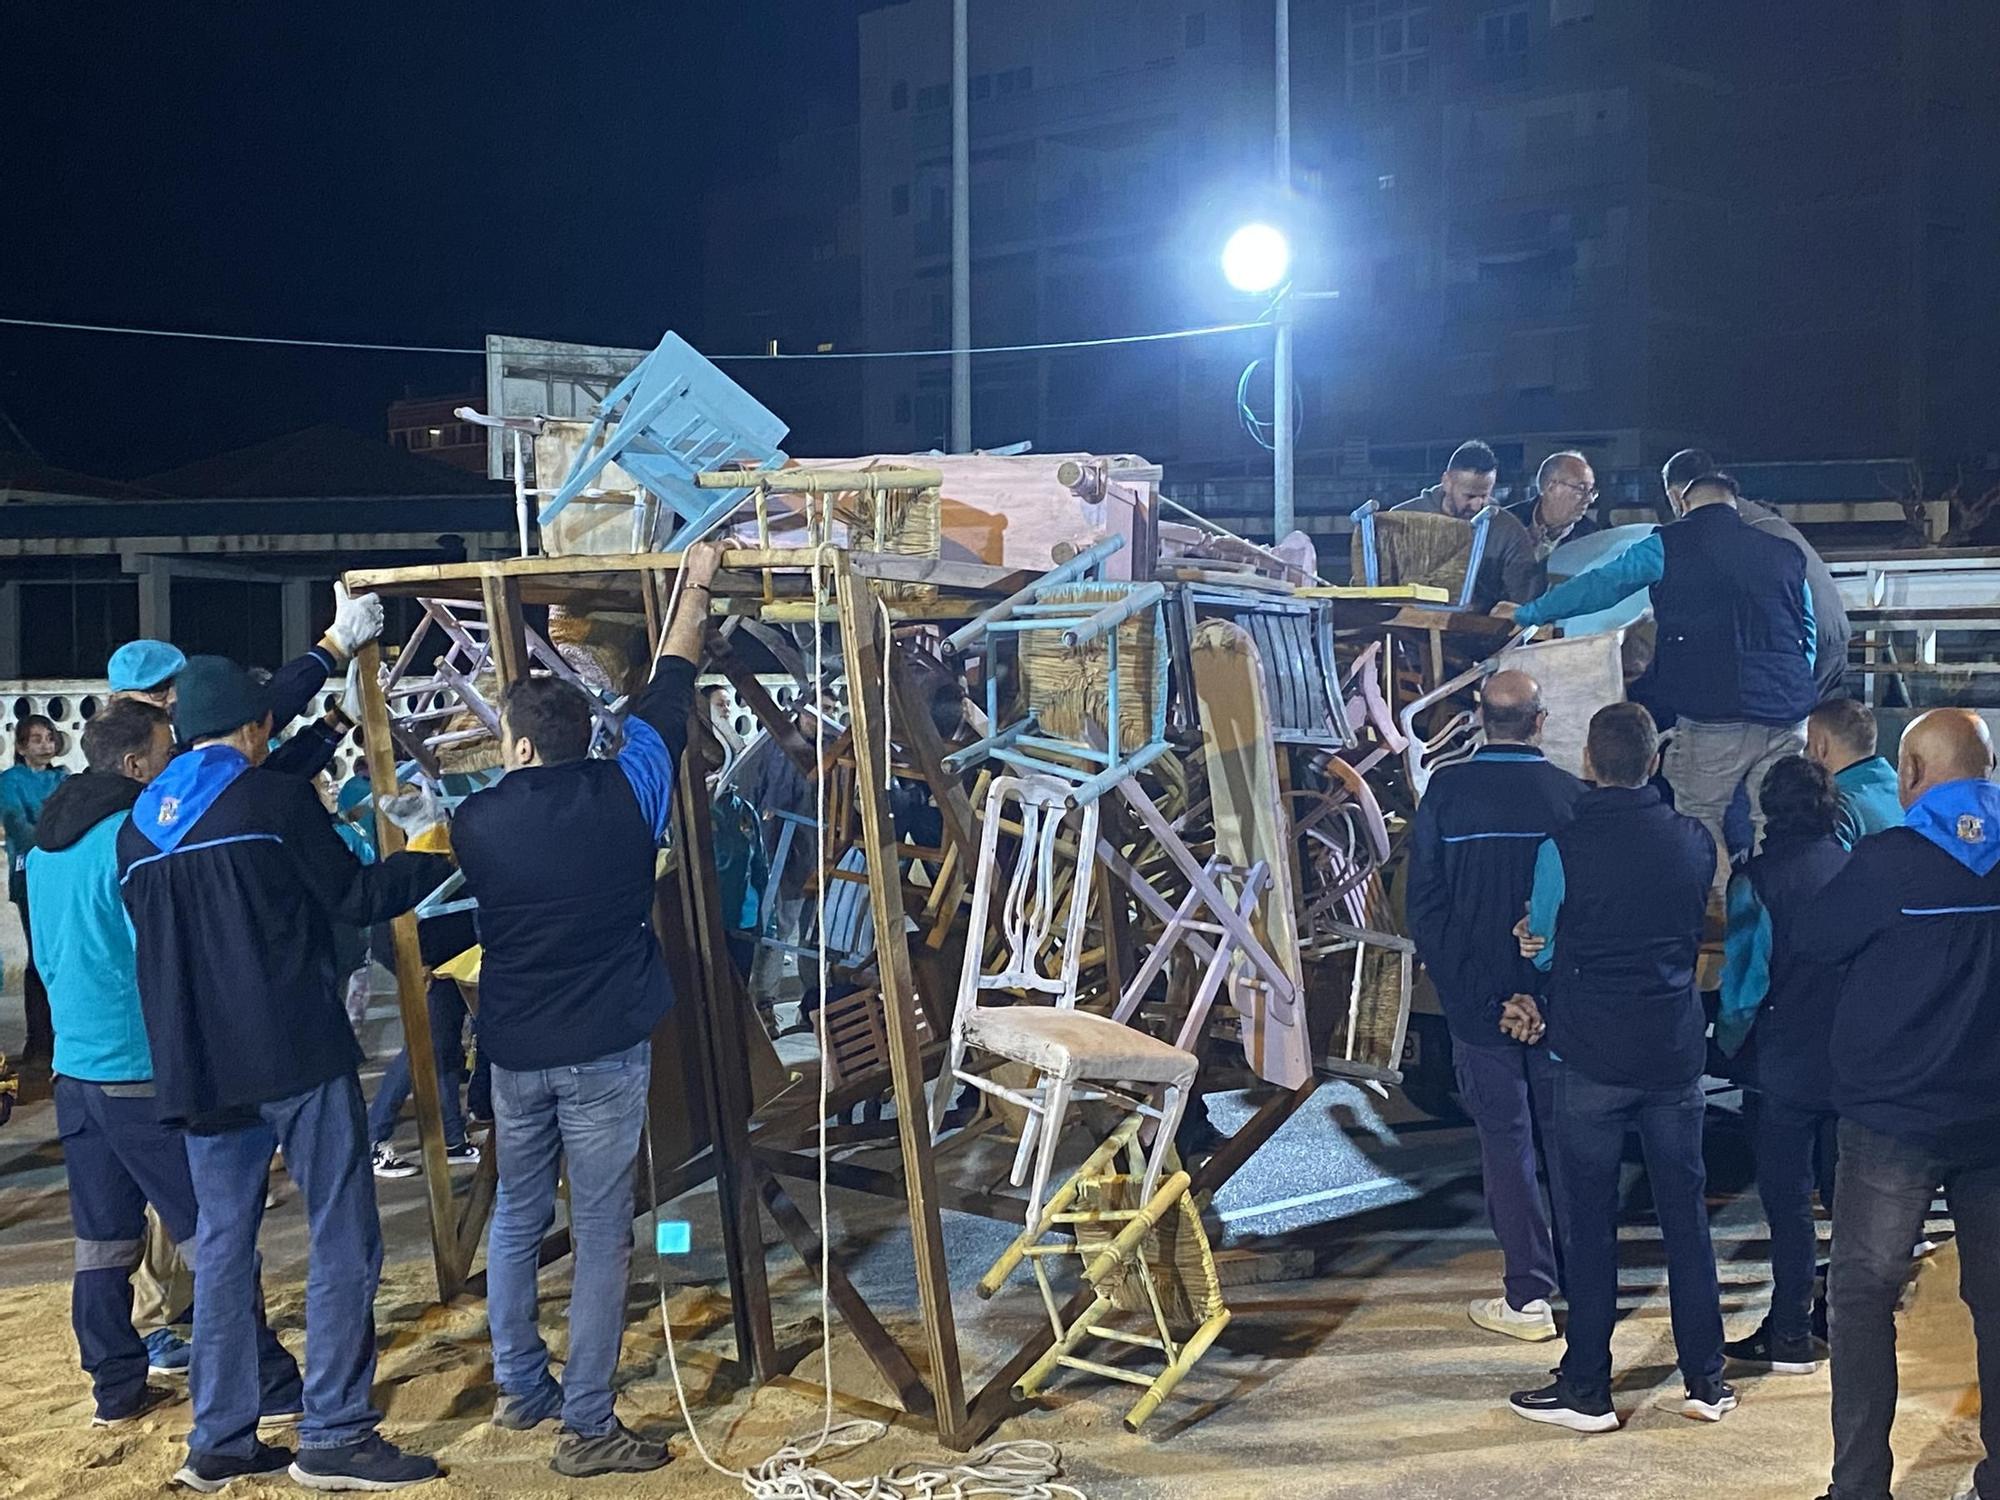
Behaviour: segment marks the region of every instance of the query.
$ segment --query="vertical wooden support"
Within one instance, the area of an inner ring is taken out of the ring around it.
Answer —
[[[681,930],[693,939],[692,965],[699,978],[699,993],[679,997],[691,1011],[707,1113],[738,1357],[759,1385],[778,1373],[757,1187],[748,1139],[748,1122],[753,1109],[747,1042],[743,1032],[744,1000],[728,953],[726,923],[718,904],[719,885],[714,857],[711,811],[705,780],[689,756],[675,774],[674,824],[680,923],[668,922],[663,897],[655,921],[662,934]],[[651,653],[656,653],[669,623],[663,603],[652,615]],[[646,595],[664,600],[670,593],[664,573],[648,572]]]
[[[742,1033],[742,1002],[727,952],[717,893],[709,804],[699,772],[681,775],[675,797],[680,902],[687,932],[696,938],[695,967],[702,980],[701,994],[680,996],[680,1003],[692,1006],[707,1109],[738,1356],[759,1385],[778,1373],[757,1190],[748,1140],[748,1120],[752,1111],[746,1047]]]
[[[426,986],[414,915],[406,913],[392,922],[396,981],[421,1145],[439,1301],[449,1303],[463,1290],[470,1254],[462,1255],[443,1134],[439,1084],[426,997]],[[380,689],[380,647],[372,641],[359,652],[363,705],[363,734],[376,810],[377,846],[384,858],[405,848],[405,836],[381,810],[381,799],[395,794],[397,785],[395,753],[385,700]]]
[[[905,910],[885,781],[891,752],[885,722],[883,661],[888,645],[879,635],[874,592],[850,574],[846,553],[836,553],[832,568],[847,673],[861,834],[876,934],[877,955],[918,1289],[930,1354],[930,1380],[941,1443],[961,1451],[970,1446],[965,1430],[965,1395],[940,1218],[937,1180],[925,1102],[923,1066],[916,1025],[916,996],[905,929]]]
[[[481,584],[489,630],[489,644],[501,691],[529,675],[530,665],[522,607],[520,578],[489,570],[481,576]]]

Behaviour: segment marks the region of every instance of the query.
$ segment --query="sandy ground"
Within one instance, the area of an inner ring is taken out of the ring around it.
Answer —
[[[1526,1346],[1479,1333],[1464,1317],[1465,1300],[1493,1292],[1499,1261],[1479,1205],[1476,1154],[1467,1130],[1399,1117],[1351,1090],[1327,1089],[1217,1202],[1235,1244],[1297,1279],[1233,1287],[1230,1329],[1141,1436],[1120,1427],[1128,1391],[1073,1372],[998,1433],[1058,1443],[1067,1476],[1097,1500],[1513,1499],[1808,1500],[1823,1493],[1830,1456],[1827,1376],[1741,1379],[1742,1408],[1715,1427],[1680,1417],[1659,1242],[1641,1191],[1628,1198],[1623,1309],[1616,1347],[1622,1433],[1585,1438],[1524,1424],[1503,1407],[1507,1391],[1543,1382],[1560,1345]],[[738,1489],[692,1456],[666,1377],[650,1253],[638,1255],[620,1381],[620,1413],[631,1426],[671,1438],[678,1461],[659,1475],[571,1484],[546,1467],[554,1433],[505,1434],[485,1421],[494,1396],[482,1305],[433,1306],[420,1181],[380,1184],[390,1262],[376,1310],[382,1345],[377,1396],[393,1439],[441,1458],[451,1473],[425,1494],[537,1500],[558,1495],[728,1496]],[[180,1458],[190,1416],[183,1398],[130,1429],[95,1432],[67,1316],[67,1223],[51,1109],[33,1091],[0,1145],[0,1500],[159,1496]],[[1978,1388],[1950,1242],[1918,1272],[1902,1327],[1903,1400],[1896,1436],[1899,1500],[1943,1500],[1964,1485],[1977,1453]],[[797,1380],[745,1391],[734,1368],[710,1198],[703,1193],[673,1211],[694,1222],[697,1254],[668,1263],[671,1306],[701,1433],[728,1463],[748,1464],[819,1423],[818,1396]],[[1710,1117],[1712,1212],[1731,1333],[1753,1327],[1769,1294],[1766,1233],[1746,1180],[1733,1108],[1725,1099]],[[1023,1282],[986,1304],[970,1296],[970,1281],[1008,1237],[1003,1227],[953,1215],[946,1222],[969,1385],[975,1387],[1035,1325],[1039,1304]],[[903,1225],[880,1201],[837,1192],[832,1206],[857,1284],[919,1351]],[[303,1353],[303,1222],[283,1189],[265,1235],[272,1318],[288,1345]],[[803,1381],[818,1376],[817,1288],[803,1267],[773,1247],[773,1317]],[[920,1426],[904,1422],[878,1443],[827,1465],[847,1477],[943,1456]],[[885,1401],[887,1390],[845,1334],[836,1334],[836,1385]],[[567,1269],[544,1272],[543,1324],[560,1358]],[[19,1036],[18,998],[0,999],[0,1047]],[[233,1488],[248,1498],[299,1493],[283,1482]],[[844,1403],[854,1414],[889,1415],[862,1400]],[[946,1156],[959,1176],[983,1167]]]

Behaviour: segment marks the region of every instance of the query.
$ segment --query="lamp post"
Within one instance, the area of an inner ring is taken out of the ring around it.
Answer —
[[[1285,235],[1272,224],[1257,222],[1240,227],[1223,246],[1222,269],[1229,284],[1241,293],[1273,295],[1274,342],[1273,349],[1273,420],[1274,540],[1282,540],[1294,527],[1293,468],[1294,422],[1292,408],[1292,324],[1290,288],[1291,249]]]

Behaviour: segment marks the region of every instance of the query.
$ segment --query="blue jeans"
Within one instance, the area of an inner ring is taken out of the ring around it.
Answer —
[[[1764,1093],[1752,1097],[1757,1187],[1770,1231],[1773,1287],[1769,1329],[1778,1343],[1797,1345],[1811,1339],[1813,1291],[1819,1245],[1812,1200],[1816,1188],[1829,1210],[1834,1204],[1833,1169],[1837,1154],[1834,1113],[1793,1105]]]
[[[152,1084],[98,1085],[65,1078],[55,1080],[55,1107],[69,1184],[69,1203],[77,1243],[71,1313],[84,1369],[92,1375],[98,1414],[112,1417],[131,1410],[146,1385],[150,1357],[133,1324],[131,1274],[140,1261],[146,1232],[145,1207],[150,1202],[176,1244],[192,1244],[197,1232],[196,1197],[183,1133],[159,1123]],[[300,1371],[265,1323],[260,1293],[254,1311],[259,1396],[265,1410],[295,1409],[300,1393]]]
[[[1705,1202],[1705,1169],[1702,1146],[1704,1097],[1698,1080],[1678,1088],[1649,1090],[1599,1083],[1566,1064],[1557,1064],[1555,1085],[1556,1131],[1567,1213],[1559,1216],[1566,1234],[1565,1274],[1569,1311],[1561,1379],[1577,1395],[1609,1399],[1612,1335],[1617,1318],[1619,1183],[1624,1141],[1629,1130],[1637,1130],[1667,1257],[1673,1333],[1682,1377],[1691,1390],[1705,1388],[1720,1377],[1724,1362],[1718,1279]]]
[[[1895,1309],[1911,1271],[1910,1256],[1936,1190],[1942,1185],[1957,1229],[1961,1296],[1973,1315],[1980,1389],[2000,1392],[2000,1162],[1949,1155],[1842,1120],[1839,1125],[1838,1186],[1829,1292],[1834,1446],[1832,1495],[1838,1500],[1889,1500],[1892,1466],[1890,1435],[1898,1398]],[[1981,1496],[2000,1496],[2000,1397],[1983,1400],[1979,1425],[1986,1454],[1974,1473],[1974,1491]]]
[[[1452,1054],[1460,1097],[1476,1128],[1480,1146],[1483,1185],[1489,1219],[1503,1250],[1505,1295],[1516,1311],[1533,1301],[1557,1296],[1561,1284],[1557,1246],[1538,1174],[1538,1159],[1546,1155],[1552,1204],[1562,1208],[1561,1165],[1552,1141],[1553,1069],[1545,1046],[1529,1047],[1510,1042],[1500,1046],[1455,1045]],[[1538,1150],[1537,1124],[1545,1137]]]
[[[373,1303],[383,1259],[360,1085],[349,1072],[308,1092],[257,1107],[255,1122],[219,1133],[187,1135],[187,1151],[199,1207],[193,1259],[196,1287],[191,1392],[195,1419],[188,1446],[193,1453],[247,1459],[255,1449],[260,1396],[252,1350],[258,1311],[256,1248],[273,1151],[282,1144],[288,1174],[301,1190],[309,1222],[309,1261],[306,1292],[307,1348],[301,1447],[320,1449],[356,1443],[374,1431],[382,1415],[370,1402],[376,1355]]]
[[[541,1242],[553,1224],[559,1166],[566,1166],[574,1268],[569,1313],[570,1345],[559,1395],[564,1428],[585,1437],[602,1435],[614,1426],[612,1383],[622,1338],[635,1214],[634,1173],[649,1088],[651,1042],[588,1062],[546,1070],[516,1071],[495,1066],[492,1072],[499,1178],[488,1248],[488,1303],[496,1380],[504,1394],[528,1405],[554,1404],[559,1394],[549,1371],[549,1352],[536,1326],[538,1261]]]
[[[447,979],[433,979],[427,987],[426,1000],[438,1081],[444,1138],[447,1146],[462,1146],[467,1140],[459,1086],[465,1071],[464,1027],[467,1011],[457,983]],[[407,1042],[385,1070],[367,1114],[370,1144],[381,1144],[393,1138],[398,1119],[413,1090]]]

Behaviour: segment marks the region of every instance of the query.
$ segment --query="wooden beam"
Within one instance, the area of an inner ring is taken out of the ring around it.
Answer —
[[[439,1302],[451,1303],[464,1289],[469,1257],[463,1253],[459,1219],[453,1203],[450,1170],[445,1157],[439,1084],[427,1004],[426,983],[413,913],[396,916],[392,928],[397,992],[418,1125]],[[369,642],[359,653],[363,716],[362,728],[376,810],[377,847],[385,859],[405,848],[404,833],[382,811],[381,802],[396,793],[396,762],[387,706],[380,688],[381,666],[379,642]]]
[[[683,931],[694,937],[693,959],[703,981],[698,994],[682,997],[692,1007],[704,1085],[738,1352],[760,1385],[778,1371],[778,1355],[770,1313],[768,1281],[747,1130],[751,1110],[747,1055],[740,1030],[742,1009],[717,902],[719,883],[714,863],[712,826],[705,779],[698,774],[681,776],[675,794],[675,845],[680,852],[677,874]],[[674,931],[672,923],[660,921],[662,931]]]
[[[826,1259],[827,1296],[873,1364],[893,1388],[906,1411],[914,1415],[934,1415],[935,1408],[929,1392],[904,1349],[874,1314],[837,1260]],[[761,1175],[761,1195],[781,1233],[808,1268],[817,1271],[821,1264],[822,1244],[819,1236],[774,1176]]]
[[[835,553],[832,570],[849,682],[850,725],[855,755],[860,831],[868,873],[883,1005],[919,1294],[930,1352],[931,1379],[940,1441],[950,1447],[964,1450],[965,1394],[937,1196],[937,1180],[925,1100],[923,1063],[916,1023],[917,1000],[908,949],[894,830],[884,783],[890,753],[882,694],[884,641],[878,636],[874,591],[850,573],[845,555]]]
[[[528,677],[530,668],[525,621],[522,615],[522,587],[519,579],[489,571],[480,578],[489,629],[488,639],[501,692]]]

